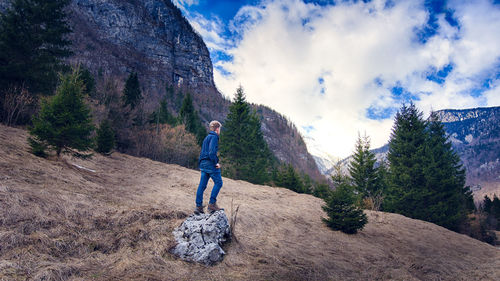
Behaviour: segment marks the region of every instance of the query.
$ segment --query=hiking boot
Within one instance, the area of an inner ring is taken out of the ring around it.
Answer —
[[[216,203],[212,204],[208,204],[208,206],[207,210],[211,213],[212,213],[219,210],[223,210],[223,209],[218,207]]]
[[[194,209],[194,214],[199,215],[199,214],[203,214],[204,212],[204,207],[202,206],[196,206],[195,211]]]

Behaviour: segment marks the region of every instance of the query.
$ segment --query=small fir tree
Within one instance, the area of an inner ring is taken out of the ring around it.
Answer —
[[[303,189],[303,193],[312,194],[314,187],[314,182],[308,174],[303,173],[302,176]]]
[[[352,160],[349,164],[348,170],[349,170],[351,182],[352,182],[355,189],[361,196],[363,198],[371,197],[372,198],[379,195],[381,191],[381,181],[379,177],[379,172],[375,165],[376,161],[375,154],[370,151],[370,141],[369,137],[365,135],[364,137],[358,136],[358,138]]]
[[[55,150],[59,158],[62,152],[73,152],[74,156],[84,157],[90,155],[71,150],[74,149],[83,152],[91,150],[93,142],[91,137],[94,127],[91,122],[90,110],[84,102],[83,95],[84,86],[78,75],[78,70],[74,70],[72,74],[62,75],[61,82],[57,89],[56,94],[52,99],[43,100],[39,114],[33,118],[33,125],[29,130],[31,136],[30,141],[34,152],[40,153],[40,148],[47,147]]]
[[[491,213],[494,215],[497,220],[500,220],[500,200],[495,193],[492,203],[492,209]]]
[[[83,82],[84,88],[85,86],[84,94],[91,96],[95,96],[96,90],[96,83],[94,77],[90,71],[90,70],[85,67],[80,67],[80,75],[79,73],[80,78]]]
[[[482,202],[481,206],[481,210],[486,213],[491,213],[492,207],[492,201],[489,197],[488,195],[485,195]]]
[[[323,218],[323,220],[327,226],[334,230],[339,230],[348,234],[355,234],[359,230],[361,230],[368,221],[366,216],[361,209],[360,209],[355,205],[356,199],[352,188],[345,184],[340,184],[334,191],[330,193],[329,197],[325,199],[326,205],[323,206],[324,211],[328,214],[328,218]]]
[[[286,164],[276,171],[274,181],[277,186],[286,188],[299,193],[305,193],[304,183],[299,175],[296,171],[291,164]]]
[[[188,92],[183,100],[179,115],[179,122],[185,125],[186,130],[196,136],[197,141],[200,146],[203,142],[203,141],[206,136],[207,132],[201,121],[198,114],[195,110],[193,105],[193,101],[191,96]]]
[[[315,186],[313,193],[314,196],[320,198],[325,199],[329,196],[331,191],[328,185],[323,183],[320,183]]]
[[[142,98],[142,94],[140,88],[140,84],[138,78],[138,76],[136,72],[132,72],[128,77],[126,81],[124,91],[123,89],[123,93],[122,100],[123,98],[124,107],[128,106],[132,109],[133,109],[138,105]]]
[[[108,119],[106,119],[101,122],[99,127],[97,131],[97,146],[96,151],[103,154],[109,154],[115,146],[115,133],[111,126],[111,124]]]
[[[162,124],[168,124],[172,126],[176,126],[178,122],[177,118],[176,118],[169,112],[168,108],[167,99],[163,98],[160,103],[157,110],[152,113],[149,118],[149,123],[151,124],[155,124],[156,126],[156,131],[158,135],[160,132],[160,128]]]

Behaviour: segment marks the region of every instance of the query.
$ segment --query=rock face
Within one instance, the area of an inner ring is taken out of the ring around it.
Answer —
[[[229,240],[230,236],[230,229],[227,217],[222,209],[211,214],[191,215],[177,228],[172,232],[178,244],[170,251],[175,255],[186,261],[198,262],[207,265],[213,265],[222,260],[225,253],[221,247],[223,243]]]
[[[132,71],[137,71],[148,95],[158,95],[163,92],[166,83],[180,86],[195,87],[214,87],[212,65],[207,48],[202,39],[193,29],[181,14],[180,10],[169,1],[150,0],[140,1],[106,0],[73,0],[70,5],[71,15],[70,19],[71,25],[74,30],[72,37],[74,53],[73,61],[85,63],[91,70],[122,76]]]

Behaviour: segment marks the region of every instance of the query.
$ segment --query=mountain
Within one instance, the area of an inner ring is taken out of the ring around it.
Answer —
[[[213,79],[213,67],[207,47],[199,34],[195,31],[176,6],[169,0],[72,0],[68,8],[70,25],[74,31],[70,37],[74,54],[68,61],[74,65],[79,64],[89,69],[100,86],[113,81],[121,90],[127,77],[131,72],[137,72],[143,92],[144,110],[150,113],[155,110],[163,97],[167,97],[169,108],[178,113],[184,95],[188,92],[192,94],[193,102],[202,120],[206,125],[212,120],[225,121],[230,103],[217,89]],[[296,168],[317,180],[324,180],[295,126],[279,113],[262,105],[252,105],[257,113],[261,115],[263,133],[272,151],[278,159],[286,163],[290,163]],[[0,0],[0,11],[5,9],[10,0]],[[166,91],[167,86],[175,88],[173,96]]]
[[[314,159],[318,167],[318,168],[322,174],[327,175],[327,171],[332,169],[334,166],[340,159],[337,158],[331,155],[327,152],[322,149],[313,138],[305,136],[305,140],[306,142],[308,147],[308,151],[310,152]]]
[[[459,155],[466,170],[467,184],[473,187],[477,195],[476,198],[480,199],[485,195],[495,193],[500,196],[500,107],[491,107],[487,108],[479,108],[459,110],[441,110],[436,112],[443,123],[446,131],[455,150]]]
[[[486,108],[479,108],[456,110],[440,110],[436,112],[443,125],[455,151],[458,153],[466,170],[467,184],[472,187],[477,199],[481,199],[486,194],[490,195],[494,193],[500,195],[500,107],[490,107]],[[375,154],[378,160],[386,159],[388,149],[388,145],[384,145],[383,147],[372,150]],[[352,156],[340,161],[343,171],[347,173],[347,165],[352,160]],[[326,175],[330,175],[334,171],[331,169],[326,172]]]
[[[26,131],[0,125],[0,249],[0,280],[500,280],[500,251],[493,246],[429,223],[383,212],[366,211],[369,222],[357,235],[350,235],[328,229],[320,219],[326,215],[321,207],[324,201],[310,195],[294,193],[288,189],[257,185],[224,178],[224,185],[218,197],[218,203],[233,220],[235,240],[223,248],[227,254],[222,262],[212,267],[180,261],[168,252],[175,242],[172,232],[193,211],[196,188],[199,180],[199,172],[178,166],[114,152],[109,158],[98,154],[89,160],[75,159],[65,155],[61,161],[40,158],[30,154]]]

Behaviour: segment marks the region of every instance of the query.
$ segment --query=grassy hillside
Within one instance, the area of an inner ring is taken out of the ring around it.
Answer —
[[[173,244],[172,230],[193,210],[195,193],[200,172],[118,153],[108,157],[97,155],[90,160],[77,160],[65,157],[62,161],[38,158],[29,153],[25,131],[0,125],[0,256],[0,280],[131,280],[412,280],[500,280],[500,249],[429,223],[406,218],[400,215],[368,211],[369,224],[358,235],[348,235],[328,229],[322,222],[321,200],[309,195],[297,194],[285,189],[254,185],[245,182],[225,179],[218,202],[230,215],[232,202],[239,210],[235,233],[238,240],[226,247],[227,255],[223,262],[211,268],[177,260],[167,252]]]

